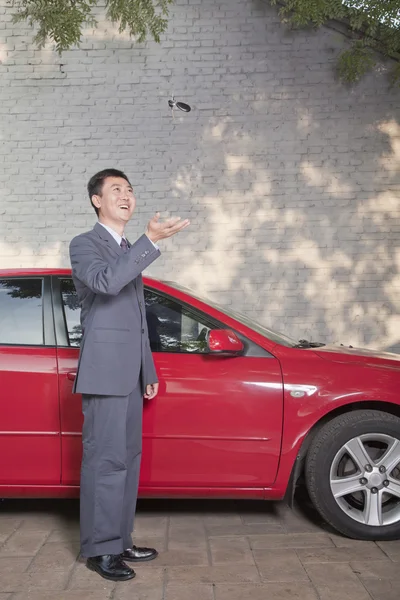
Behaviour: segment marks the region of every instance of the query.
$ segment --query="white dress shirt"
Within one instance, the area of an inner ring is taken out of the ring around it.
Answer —
[[[99,221],[99,224],[103,226],[110,234],[115,240],[120,247],[122,239],[124,239],[127,241],[125,236],[121,236],[115,231],[110,227],[104,224]],[[158,249],[158,247],[149,237],[149,239],[155,248]]]

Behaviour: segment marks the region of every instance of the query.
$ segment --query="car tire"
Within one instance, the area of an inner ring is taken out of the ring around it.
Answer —
[[[354,411],[337,416],[323,426],[317,433],[312,441],[307,454],[305,470],[306,484],[312,503],[324,520],[334,528],[348,537],[363,540],[390,540],[400,538],[400,418],[382,411],[368,409]]]

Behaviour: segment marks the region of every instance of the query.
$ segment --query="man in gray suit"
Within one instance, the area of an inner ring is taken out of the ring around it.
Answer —
[[[135,199],[130,182],[123,172],[113,169],[106,169],[93,176],[88,183],[89,197],[99,219],[92,231],[74,237],[70,245],[70,257],[73,277],[81,307],[81,322],[83,334],[74,392],[82,394],[84,421],[82,436],[83,452],[81,475],[81,553],[87,560],[87,566],[108,580],[130,580],[136,574],[124,561],[137,562],[151,560],[157,556],[156,549],[135,547],[131,537],[135,513],[139,477],[142,441],[142,420],[143,398],[150,400],[158,393],[158,382],[149,343],[141,272],[161,255],[156,242],[173,235],[185,228],[190,222],[176,217],[160,223],[158,212],[149,222],[145,233],[131,246],[124,235],[124,228],[134,212]]]

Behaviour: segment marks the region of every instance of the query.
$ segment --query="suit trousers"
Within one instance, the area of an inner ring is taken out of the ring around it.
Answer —
[[[129,396],[94,396],[83,394],[82,405],[84,420],[82,435],[83,453],[81,471],[80,512],[81,555],[86,557],[121,553],[133,544],[131,535],[133,528],[137,497],[142,446],[142,428],[143,396],[140,380]]]

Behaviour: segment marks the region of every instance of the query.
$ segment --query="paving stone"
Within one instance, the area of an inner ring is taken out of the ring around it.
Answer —
[[[349,582],[355,583],[359,583],[357,576],[348,564],[342,563],[331,564],[325,563],[316,564],[306,565],[305,569],[312,582],[317,586],[322,585],[342,587]]]
[[[263,581],[285,582],[300,581],[309,581],[308,576],[294,549],[281,549],[279,550],[253,550],[254,559],[261,575]]]
[[[368,545],[355,548],[335,548],[337,547],[316,549],[310,548],[302,548],[297,550],[298,555],[303,564],[312,563],[319,563],[328,562],[332,563],[349,562],[353,560],[371,560],[373,561],[385,559],[385,555],[379,547],[375,545],[371,546]]]
[[[206,530],[211,533],[214,527],[231,527],[242,526],[243,522],[241,516],[237,513],[218,514],[206,514],[203,516],[203,520]]]
[[[11,556],[16,556],[20,557],[25,556],[34,556],[45,541],[48,535],[48,533],[41,531],[28,531],[24,528],[20,528],[8,538],[7,542],[0,548],[0,557]]]
[[[211,554],[212,564],[215,565],[232,564],[236,563],[254,565],[254,560],[247,538],[240,536],[234,536],[236,537],[211,538],[209,542]]]
[[[163,600],[164,587],[162,583],[149,584],[137,583],[135,579],[125,582],[119,582],[116,586],[115,591],[113,596],[113,600]]]
[[[63,517],[63,510],[61,506],[59,514],[27,514],[24,519],[21,528],[27,531],[47,532],[48,533],[56,529],[64,529],[77,524],[79,522],[75,519],[71,520]]]
[[[211,584],[193,584],[179,585],[171,583],[172,584],[167,584],[164,600],[214,600],[213,587]]]
[[[152,537],[162,537],[166,535],[168,522],[168,518],[164,516],[159,516],[151,514],[137,514],[135,520],[133,537],[135,541],[133,542],[137,545],[142,545],[141,536]]]
[[[28,570],[43,569],[68,569],[72,567],[78,557],[79,551],[79,544],[73,542],[68,544],[58,543],[45,543],[40,549],[34,558]]]
[[[168,550],[191,550],[200,548],[206,552],[206,533],[203,520],[201,517],[184,518],[177,516],[171,516],[168,532]]]
[[[355,574],[364,582],[373,579],[384,579],[400,581],[400,569],[398,563],[394,562],[389,559],[376,561],[352,561],[350,565]]]
[[[188,550],[186,551],[200,550],[207,553],[207,541],[205,535],[197,536],[193,536],[187,539],[177,539],[173,538],[168,540],[168,551],[174,550],[183,551]]]
[[[400,581],[380,580],[372,580],[365,580],[364,584],[367,590],[371,596],[374,600],[399,600],[400,596]]]
[[[328,535],[324,533],[297,533],[293,534],[280,534],[276,535],[272,534],[265,535],[249,536],[250,542],[252,549],[297,548],[325,548],[334,547],[333,543]]]
[[[23,591],[15,594],[12,598],[12,600],[109,600],[112,592],[106,590],[87,591],[89,590],[74,590],[58,591],[56,597],[53,589],[48,591],[44,590]]]
[[[73,541],[79,542],[80,538],[80,532],[79,527],[71,527],[60,529],[56,529],[52,531],[46,541],[49,542],[59,542],[63,543]]]
[[[169,518],[169,530],[178,532],[179,530],[184,531],[193,529],[201,531],[204,527],[204,519],[201,513],[200,514],[186,513],[172,513]],[[230,515],[227,515],[226,518],[230,518]]]
[[[235,511],[243,518],[249,515],[250,519],[266,518],[264,519],[272,519],[276,520],[278,517],[278,503],[257,499],[259,500],[248,500],[244,499],[235,501]]]
[[[284,534],[285,530],[282,524],[278,523],[251,524],[247,525],[243,523],[233,526],[227,524],[218,526],[216,525],[211,528],[207,528],[207,533],[209,537],[220,537],[236,535],[241,536],[250,536],[262,534]]]
[[[307,518],[302,514],[300,514],[297,510],[289,508],[283,501],[282,503],[278,503],[277,512],[277,518],[285,533],[321,533],[321,525]]]
[[[352,570],[348,564],[329,564],[323,563],[306,566],[306,570],[318,593],[321,600],[370,600],[368,592]]]
[[[280,520],[277,514],[273,514],[264,510],[253,510],[249,507],[249,512],[241,512],[240,515],[242,521],[244,525],[278,525]]]
[[[372,541],[363,541],[352,539],[330,533],[329,535],[335,546],[339,548],[343,548],[356,549],[370,547],[375,547],[377,546],[376,542]]]
[[[0,544],[3,544],[16,530],[20,525],[22,521],[21,519],[16,519],[12,518],[10,519],[6,519],[0,518]]]
[[[149,585],[157,583],[162,583],[166,580],[168,569],[165,567],[157,566],[158,559],[154,560],[156,561],[152,561],[152,568],[147,569],[142,569],[140,563],[129,563],[134,569],[136,573],[135,582]]]
[[[377,542],[377,544],[387,556],[389,556],[392,560],[397,562],[400,561],[400,540],[394,540],[396,541],[381,542]]]
[[[256,567],[249,565],[229,565],[225,566],[211,566],[175,567],[168,569],[168,581],[175,582],[179,582],[183,584],[189,583],[226,583],[231,582],[235,583],[252,582],[256,583],[260,581],[260,577]]]
[[[360,582],[359,584],[347,583],[345,587],[346,588],[325,586],[321,585],[316,587],[320,600],[371,600],[371,596],[362,584]]]
[[[154,566],[150,569],[141,569],[140,563],[132,565],[136,573],[136,577],[132,580],[125,582],[120,582],[116,584],[113,598],[116,600],[163,600],[163,596],[166,578],[166,569]]]
[[[33,591],[34,590],[51,590],[58,591],[63,590],[66,588],[70,573],[71,568],[59,569],[50,568],[48,569],[43,569],[31,571],[29,570],[26,572],[21,574],[19,582],[16,591],[25,590]]]
[[[156,560],[157,560],[157,566],[199,565],[197,566],[208,565],[208,558],[206,550],[199,548],[201,549],[185,550],[170,550],[160,553]],[[140,563],[141,568],[153,568],[153,561]]]
[[[31,561],[29,557],[24,558],[12,557],[8,557],[6,558],[0,558],[0,592],[13,592],[19,589],[22,574],[26,571]]]
[[[303,583],[267,583],[260,585],[244,584],[217,584],[215,587],[215,600],[242,600],[246,598],[251,598],[251,600],[318,600],[318,597],[311,583]]]

